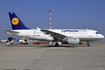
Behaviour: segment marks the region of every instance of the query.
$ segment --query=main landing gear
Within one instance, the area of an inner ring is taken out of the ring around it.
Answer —
[[[57,43],[60,41],[56,38],[54,38],[55,43],[56,41],[55,45],[56,47],[60,45]]]
[[[55,46],[57,46],[55,47],[59,46],[58,42],[56,42]]]
[[[92,45],[89,44],[89,41],[87,41],[86,44],[88,47]]]

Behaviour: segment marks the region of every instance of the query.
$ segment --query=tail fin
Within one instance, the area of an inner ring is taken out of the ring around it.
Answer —
[[[14,30],[25,29],[30,29],[26,27],[16,15],[14,12],[9,12],[10,21],[12,26],[13,31]]]

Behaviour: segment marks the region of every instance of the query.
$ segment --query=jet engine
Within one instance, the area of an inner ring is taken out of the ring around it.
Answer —
[[[69,44],[78,44],[80,40],[78,39],[80,38],[74,37],[68,37],[70,38],[65,38],[61,41]]]

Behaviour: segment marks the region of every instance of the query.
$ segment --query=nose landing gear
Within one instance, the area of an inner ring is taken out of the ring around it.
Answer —
[[[89,41],[87,41],[86,44],[89,48],[91,45],[90,46]]]

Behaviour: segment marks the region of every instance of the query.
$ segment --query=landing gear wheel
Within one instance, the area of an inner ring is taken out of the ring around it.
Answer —
[[[89,48],[91,46],[87,40],[87,43],[86,43]]]
[[[89,44],[86,46],[90,47],[92,45]]]
[[[59,46],[58,42],[57,44],[56,42],[55,46]]]

